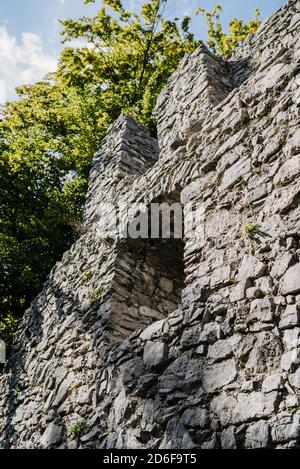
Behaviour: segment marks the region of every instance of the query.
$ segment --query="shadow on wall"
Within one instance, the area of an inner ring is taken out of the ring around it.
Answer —
[[[109,326],[109,338],[112,343],[123,339],[139,329],[144,329],[154,322],[165,318],[172,312],[176,310],[181,303],[181,294],[184,287],[185,278],[184,269],[184,225],[183,212],[180,202],[180,191],[154,201],[150,205],[149,211],[142,213],[129,224],[128,229],[129,234],[140,232],[141,236],[137,238],[129,237],[120,241],[118,246],[119,252],[115,270],[115,276],[113,284],[113,292]]]

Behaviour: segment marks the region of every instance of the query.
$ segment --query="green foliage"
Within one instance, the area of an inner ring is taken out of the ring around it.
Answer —
[[[88,271],[84,272],[82,276],[83,280],[85,283],[89,282],[89,281],[92,277],[92,273],[91,271]]]
[[[14,397],[20,397],[22,393],[22,392],[19,387],[17,387],[13,389],[13,393]]]
[[[5,342],[6,346],[10,346],[12,341],[13,335],[16,331],[19,324],[19,320],[10,314],[8,314],[10,313],[6,314],[4,318],[0,320],[0,340],[2,340]]]
[[[71,40],[87,40],[87,45],[79,49],[66,47],[62,54],[56,76],[69,86],[75,86],[85,90],[89,93],[93,93],[94,99],[98,102],[99,118],[112,121],[122,112],[131,115],[155,133],[155,120],[153,110],[159,93],[185,53],[195,50],[199,43],[189,31],[189,18],[184,18],[180,26],[176,20],[164,19],[167,0],[150,0],[142,5],[140,13],[134,14],[124,10],[122,2],[118,1],[104,1],[97,15],[93,18],[84,17],[78,20],[69,19],[61,22],[64,28],[63,33],[63,39],[66,43]],[[84,3],[93,3],[93,0],[89,0]]]
[[[208,44],[214,53],[220,55],[225,59],[230,57],[230,56],[246,39],[251,33],[255,33],[261,24],[260,17],[260,13],[259,9],[255,9],[254,18],[245,25],[242,19],[233,18],[229,24],[227,35],[224,31],[221,23],[220,22],[220,14],[222,10],[221,4],[217,3],[212,12],[207,12],[202,8],[198,8],[196,12],[198,14],[203,14],[206,20],[208,29]]]
[[[72,435],[76,437],[80,437],[81,434],[83,429],[83,426],[81,422],[78,422],[74,424],[69,428],[68,434],[69,432],[69,435]]]
[[[255,237],[260,231],[260,225],[256,223],[249,221],[247,221],[243,224],[242,229],[243,234],[251,238]]]
[[[97,287],[92,290],[91,295],[90,297],[93,302],[96,302],[101,300],[103,292],[102,291],[101,287]]]

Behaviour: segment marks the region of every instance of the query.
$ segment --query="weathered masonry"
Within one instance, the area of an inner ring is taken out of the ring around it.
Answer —
[[[300,95],[300,0],[291,0],[264,24],[227,63],[217,59],[204,46],[184,59],[161,94],[157,103],[158,142],[129,117],[121,116],[111,128],[94,160],[86,203],[82,235],[52,271],[40,294],[26,313],[4,374],[0,375],[0,448],[297,448],[300,442],[300,168],[300,134],[299,117]],[[205,241],[201,246],[192,239],[185,222],[183,239],[101,239],[97,234],[100,203],[142,203],[147,206],[154,201],[171,199],[185,206],[204,205]]]
[[[110,311],[110,327],[114,333],[112,339],[128,336],[136,330],[145,328],[154,322],[165,318],[181,305],[181,295],[184,285],[184,244],[182,239],[129,239],[119,243],[120,254],[116,263],[113,287],[115,292]]]

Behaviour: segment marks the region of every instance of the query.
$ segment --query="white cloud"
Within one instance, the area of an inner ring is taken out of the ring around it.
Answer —
[[[91,50],[95,48],[95,46],[86,40],[82,38],[77,38],[79,39],[73,39],[70,41],[66,42],[65,46],[71,48],[76,49],[87,48]]]
[[[6,88],[6,100],[10,100],[16,98],[15,87],[22,84],[30,84],[43,78],[49,72],[54,71],[57,65],[57,57],[44,51],[42,41],[39,35],[30,32],[22,33],[20,42],[15,37],[10,35],[6,26],[0,26],[0,80],[2,92],[0,96],[3,100],[3,89]]]

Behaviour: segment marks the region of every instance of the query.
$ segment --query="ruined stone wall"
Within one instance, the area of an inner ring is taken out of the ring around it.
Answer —
[[[126,337],[136,330],[142,329],[156,321],[165,318],[176,309],[181,302],[181,294],[184,284],[183,243],[179,240],[153,240],[132,240],[121,242],[121,254],[118,259],[115,271],[115,276],[113,284],[115,289],[114,301],[110,313],[110,320],[115,322],[114,329],[118,329],[122,337]]]
[[[0,446],[12,448],[62,447],[67,448],[291,448],[300,446],[300,378],[299,355],[300,318],[300,140],[299,115],[300,1],[290,0],[226,63],[217,60],[203,47],[184,60],[159,98],[157,111],[161,152],[158,160],[157,144],[139,125],[123,115],[112,127],[93,165],[81,237],[53,270],[41,293],[26,314],[4,375],[0,376]],[[102,201],[148,203],[178,193],[184,207],[201,204],[204,209],[204,243],[197,244],[186,228],[181,250],[159,242],[153,245],[120,239],[102,239],[97,236],[98,208]],[[157,291],[158,298],[165,291],[167,300],[174,303],[174,312],[161,308],[162,300],[154,308],[151,295],[141,296],[143,281],[149,293],[157,278],[162,281]],[[181,255],[184,263],[184,282],[180,305],[175,307],[179,293],[174,294],[174,285],[183,275],[179,268]],[[174,262],[169,269],[165,261],[173,256]],[[150,265],[154,260],[156,275],[152,275]]]

